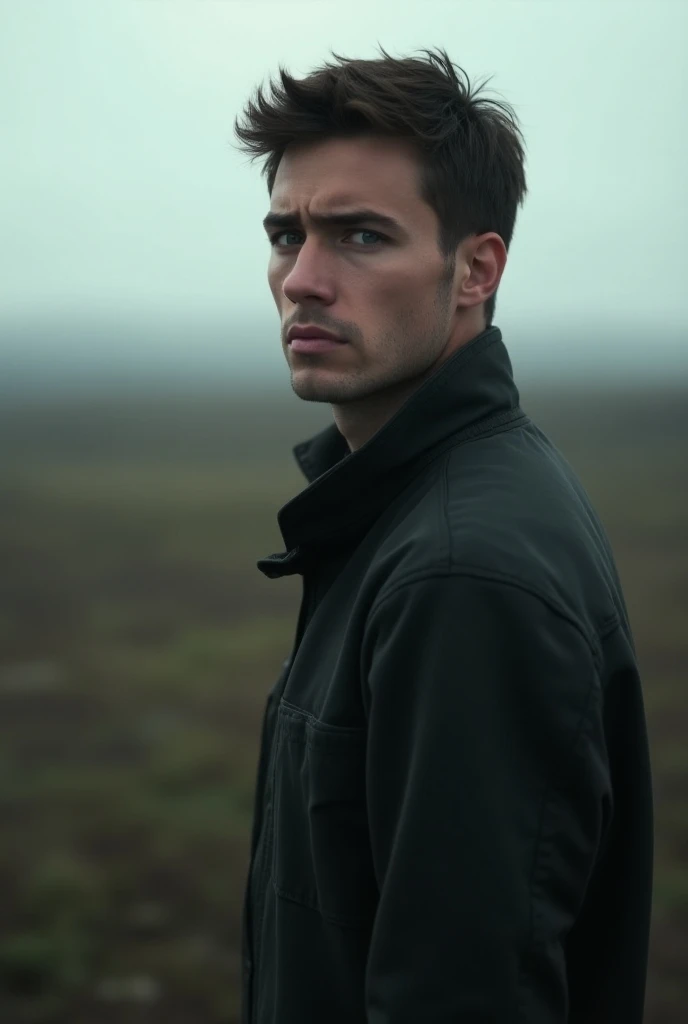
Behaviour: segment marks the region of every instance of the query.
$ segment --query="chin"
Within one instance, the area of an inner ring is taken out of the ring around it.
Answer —
[[[351,393],[351,388],[347,383],[317,379],[317,375],[306,374],[302,375],[298,374],[292,374],[291,383],[292,389],[297,396],[304,401],[334,404],[341,404],[359,397]]]
[[[321,382],[299,379],[292,376],[291,384],[293,392],[302,400],[312,402],[332,402],[336,400],[331,395],[334,389],[325,385]]]

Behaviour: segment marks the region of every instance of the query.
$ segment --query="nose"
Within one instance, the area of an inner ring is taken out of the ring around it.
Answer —
[[[328,263],[324,258],[323,246],[318,246],[314,240],[305,242],[299,250],[293,265],[284,279],[282,286],[283,293],[289,301],[297,305],[303,303],[305,299],[318,298],[325,302],[331,302],[333,298],[333,285],[328,268]]]

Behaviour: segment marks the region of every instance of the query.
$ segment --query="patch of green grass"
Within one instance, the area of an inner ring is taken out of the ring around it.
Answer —
[[[653,896],[653,901],[659,910],[670,909],[675,912],[688,912],[688,866],[665,866],[661,871],[656,874]]]

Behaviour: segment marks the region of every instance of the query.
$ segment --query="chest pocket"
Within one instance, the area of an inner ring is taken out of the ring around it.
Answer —
[[[278,896],[318,911],[328,921],[346,927],[369,926],[375,911],[377,892],[369,845],[365,795],[365,729],[325,725],[304,711],[282,701],[279,706],[277,729],[274,786],[273,884]]]

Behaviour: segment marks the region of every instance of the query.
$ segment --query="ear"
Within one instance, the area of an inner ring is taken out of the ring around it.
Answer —
[[[458,287],[456,303],[458,307],[467,308],[483,304],[498,288],[507,260],[507,251],[503,239],[495,231],[472,236],[461,243],[459,255],[463,271]]]

